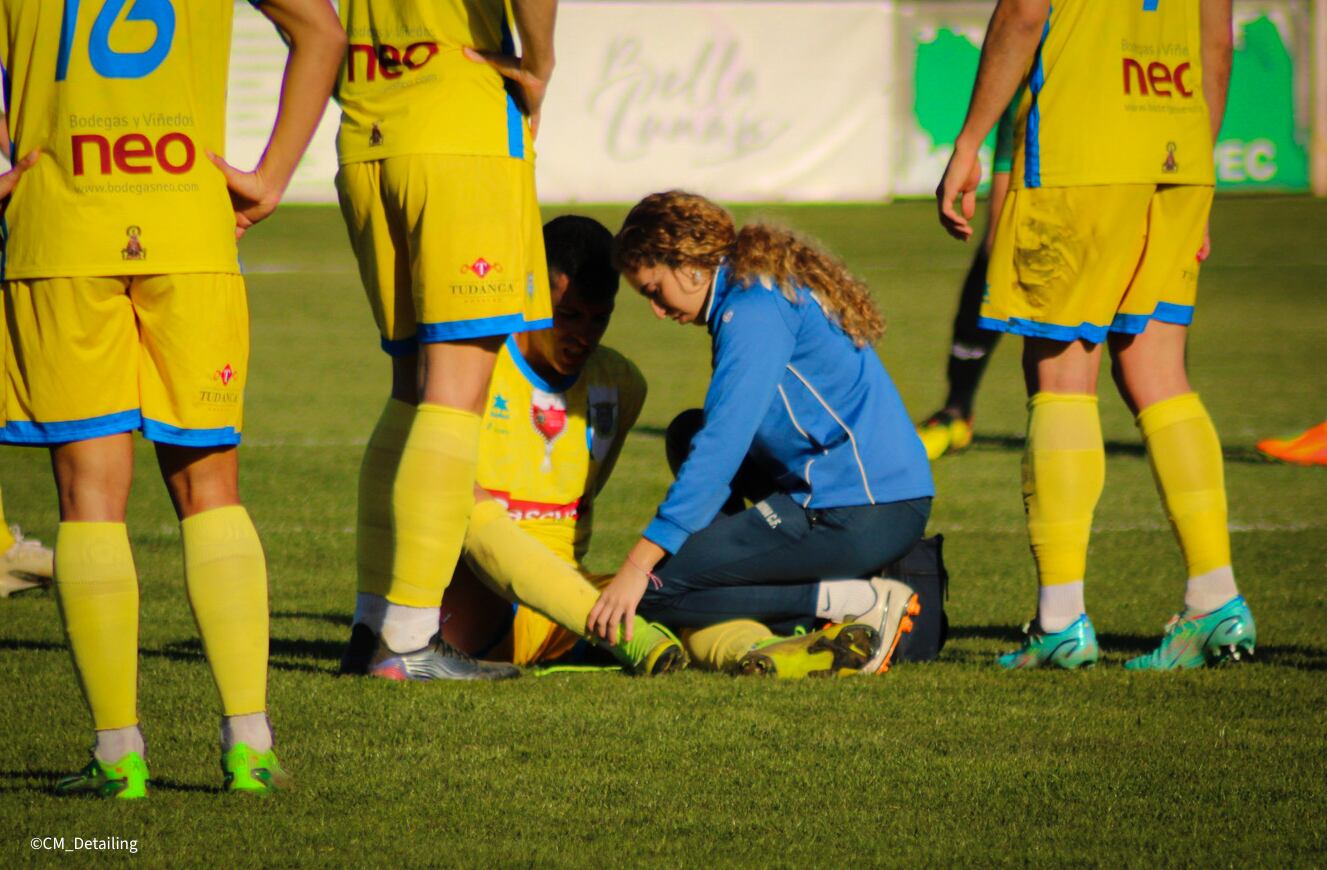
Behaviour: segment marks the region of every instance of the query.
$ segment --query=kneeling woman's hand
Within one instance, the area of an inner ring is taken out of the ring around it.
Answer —
[[[628,642],[632,640],[636,609],[652,578],[653,567],[665,555],[665,551],[647,539],[642,538],[628,555],[612,580],[603,590],[587,619],[587,629],[598,637],[614,644],[619,643],[619,625],[623,630],[622,640]]]

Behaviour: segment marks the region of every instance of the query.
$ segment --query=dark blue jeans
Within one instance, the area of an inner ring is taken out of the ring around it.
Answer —
[[[639,614],[675,627],[701,627],[737,618],[750,618],[770,625],[814,617],[817,605],[817,584],[821,579],[864,578],[909,552],[922,536],[930,513],[930,497],[882,504],[824,509],[805,509],[781,491],[764,496],[758,469],[744,467],[735,480],[732,510],[742,503],[743,494],[757,502],[752,507],[719,516],[711,525],[691,536],[679,551],[655,568],[663,587],[648,589],[638,607]],[[670,427],[667,441],[670,463],[677,468],[700,421],[695,412],[685,412]]]

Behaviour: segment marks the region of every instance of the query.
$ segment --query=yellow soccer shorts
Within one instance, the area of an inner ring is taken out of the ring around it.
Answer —
[[[987,277],[987,288],[979,322],[982,328],[1066,342],[1081,339],[1098,344],[1110,333],[1139,334],[1151,319],[1186,326],[1192,322],[1199,270],[1197,254],[1202,244],[1213,195],[1211,186],[1128,185],[1011,189],[999,219]]]
[[[342,165],[336,179],[339,201],[385,352],[395,356],[414,355],[418,343],[434,343],[503,335],[551,326],[547,271],[532,161],[500,157],[421,154]]]
[[[0,443],[47,446],[137,430],[154,442],[193,447],[215,447],[239,444],[249,349],[247,297],[243,278],[235,274],[189,274],[160,276],[55,278],[9,281],[3,285],[7,342],[4,358],[5,403]]]
[[[508,661],[519,666],[529,666],[537,663],[554,661],[570,653],[577,643],[582,640],[582,635],[571,632],[531,609],[521,605],[514,605],[511,627],[487,655],[495,660]],[[581,574],[597,589],[601,590],[614,578],[613,574],[593,574],[582,569]]]

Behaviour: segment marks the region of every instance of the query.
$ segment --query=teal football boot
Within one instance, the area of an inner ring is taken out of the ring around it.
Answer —
[[[1167,624],[1165,634],[1158,648],[1151,652],[1127,661],[1125,667],[1132,670],[1164,670],[1187,669],[1219,664],[1225,661],[1238,661],[1253,655],[1256,644],[1256,625],[1251,611],[1242,596],[1237,596],[1220,608],[1206,613],[1192,613],[1185,611],[1175,614]]]
[[[1099,647],[1093,626],[1087,615],[1083,614],[1067,628],[1055,633],[1044,633],[1034,621],[1023,628],[1026,636],[1023,647],[999,656],[996,661],[1001,668],[1016,669],[1049,666],[1071,669],[1095,665],[1099,656]]]

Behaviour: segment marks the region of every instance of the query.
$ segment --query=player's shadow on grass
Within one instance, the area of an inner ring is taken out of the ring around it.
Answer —
[[[34,792],[54,796],[56,783],[72,771],[55,771],[43,769],[32,770],[0,770],[0,794],[11,792]],[[224,791],[219,787],[177,782],[173,780],[153,777],[149,780],[149,788],[184,793],[220,794]],[[87,796],[87,800],[94,800],[93,796]]]
[[[320,621],[347,628],[351,628],[352,620],[352,615],[343,613],[318,613],[298,611],[277,611],[270,614],[273,620],[281,619],[298,620]]]
[[[328,674],[334,670],[305,662],[282,660],[282,656],[338,661],[343,647],[339,643],[298,639],[291,640],[272,638],[270,642],[271,657],[268,666],[273,669],[314,674]],[[171,661],[204,664],[205,660],[200,642],[196,639],[171,642],[161,648],[140,648],[140,655],[145,658],[163,658]],[[66,644],[39,640],[0,639],[0,652],[15,650],[58,653],[67,657],[68,651]]]
[[[974,448],[986,450],[1024,451],[1026,440],[1024,435],[989,434],[974,435],[972,444]],[[1268,461],[1252,447],[1237,445],[1223,445],[1223,458],[1228,462],[1264,464]],[[1146,457],[1146,451],[1142,443],[1130,441],[1106,441],[1104,445],[1105,453],[1111,456],[1127,456]]]

